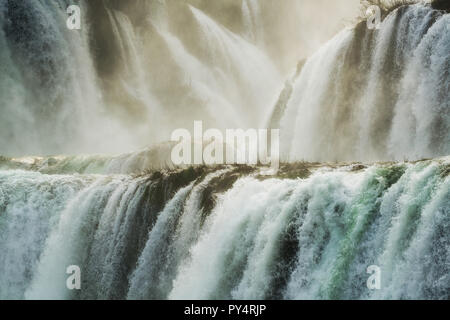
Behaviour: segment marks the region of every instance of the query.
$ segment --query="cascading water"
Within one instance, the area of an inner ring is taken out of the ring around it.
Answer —
[[[319,50],[314,56],[307,61],[294,83],[292,93],[277,106],[285,110],[278,125],[281,129],[283,154],[288,161],[349,161],[412,160],[448,155],[450,151],[450,80],[449,76],[450,46],[450,15],[422,5],[400,7],[387,16],[378,30],[369,30],[364,21],[352,29],[343,31]]]
[[[234,1],[242,19],[232,23],[219,14],[211,1],[136,1],[126,7],[119,1],[80,1],[83,17],[97,17],[78,32],[65,28],[65,9],[70,1],[0,1],[0,109],[0,284],[0,299],[450,299],[450,105],[450,25],[449,14],[421,4],[397,8],[384,19],[379,30],[369,30],[363,22],[338,34],[309,59],[299,63],[276,102],[276,94],[283,77],[264,49],[265,1]],[[190,127],[197,118],[219,128],[262,126],[281,129],[281,155],[286,161],[275,176],[265,176],[261,166],[231,165],[175,167],[169,158],[173,143],[153,143],[165,141],[174,127]],[[67,289],[68,266],[79,266],[81,273],[81,290]],[[381,273],[379,290],[367,287],[369,265],[378,267]],[[105,151],[128,152],[116,156],[79,154]],[[65,156],[43,156],[49,153],[73,154]],[[133,152],[150,143],[152,147]]]
[[[449,271],[450,183],[449,173],[450,159],[446,159],[410,164],[390,164],[361,167],[350,166],[305,168],[298,179],[278,177],[267,179],[259,175],[258,168],[235,167],[186,169],[167,174],[156,173],[148,176],[110,175],[47,175],[30,171],[0,171],[1,233],[0,298],[107,299],[336,299],[364,299],[368,298],[397,299],[449,299]],[[66,287],[66,267],[77,264],[82,269],[82,291],[69,291]],[[382,290],[368,291],[366,268],[375,264],[382,269]],[[288,166],[287,172],[297,172]]]
[[[82,24],[81,30],[69,30],[66,25],[68,1],[38,1],[34,3],[2,0],[0,6],[0,31],[2,71],[0,75],[0,91],[5,108],[0,124],[2,155],[74,154],[100,152],[129,152],[170,139],[170,133],[177,128],[190,127],[194,121],[201,118],[208,126],[222,128],[260,126],[269,110],[278,89],[281,76],[273,63],[261,49],[238,34],[232,32],[200,10],[186,3],[172,1],[169,6],[157,0],[146,3],[136,2],[127,9],[115,1],[80,1],[83,21],[94,15],[93,20]],[[149,16],[140,19],[133,9]],[[171,20],[167,16],[181,16]]]
[[[260,31],[261,33],[261,15],[258,1],[252,0],[244,0],[242,3],[242,11],[243,13],[245,26],[248,31],[248,37],[252,40],[257,43],[262,41]]]

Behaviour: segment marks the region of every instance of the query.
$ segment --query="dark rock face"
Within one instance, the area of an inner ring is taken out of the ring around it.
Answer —
[[[432,3],[432,7],[435,9],[442,10],[447,10],[445,11],[450,12],[450,1],[448,0],[434,0]]]

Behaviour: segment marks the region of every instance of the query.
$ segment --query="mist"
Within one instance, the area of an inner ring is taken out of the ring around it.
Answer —
[[[0,90],[3,116],[0,120],[0,154],[10,156],[90,153],[120,153],[134,151],[168,140],[172,131],[177,128],[190,128],[194,120],[203,120],[206,126],[222,129],[231,128],[263,127],[289,73],[295,69],[298,62],[310,55],[351,20],[357,7],[357,1],[245,1],[238,0],[222,1],[155,1],[110,1],[79,1],[82,11],[81,30],[68,30],[66,24],[65,1],[40,1],[35,4],[15,3],[3,1],[0,7],[0,34],[2,62],[5,70],[0,76]]]
[[[79,20],[80,30],[68,20],[69,0],[0,0],[0,299],[43,299],[118,300],[122,299],[303,300],[450,300],[450,33],[449,1],[369,0],[361,7],[356,0],[133,0],[79,0],[69,20]],[[366,6],[380,4],[379,20],[364,16]]]

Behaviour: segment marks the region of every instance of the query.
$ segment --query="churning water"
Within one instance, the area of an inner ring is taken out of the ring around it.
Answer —
[[[89,22],[79,31],[68,30],[65,25],[67,1],[0,1],[0,154],[0,232],[0,299],[450,299],[450,15],[421,4],[398,8],[385,18],[379,30],[369,30],[363,22],[338,34],[296,70],[283,86],[283,75],[266,50],[264,1],[237,1],[241,22],[231,24],[201,7],[175,1],[136,1],[125,7],[117,1],[80,1],[83,16]],[[174,128],[191,126],[198,118],[217,128],[273,127],[281,130],[281,156],[285,162],[275,177],[261,176],[259,166],[229,166],[174,168],[168,157],[172,145],[164,143]],[[81,290],[66,289],[66,267],[73,265],[81,267]],[[367,288],[367,267],[373,265],[381,269],[381,285],[378,291]],[[81,155],[80,153],[131,152],[117,156]],[[26,156],[47,154],[73,154],[69,156]],[[137,152],[148,144],[154,147]]]

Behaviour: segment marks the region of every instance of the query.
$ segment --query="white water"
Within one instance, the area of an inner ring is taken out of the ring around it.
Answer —
[[[323,167],[318,169],[309,178],[293,180],[279,179],[260,180],[244,175],[227,191],[218,194],[212,209],[206,211],[203,200],[209,187],[215,189],[213,181],[225,181],[231,170],[214,171],[205,177],[195,177],[183,187],[174,189],[175,173],[168,176],[166,181],[149,177],[134,178],[126,175],[105,176],[101,175],[64,176],[21,171],[0,171],[0,249],[2,253],[0,268],[0,298],[65,299],[166,299],[326,299],[330,298],[349,299],[448,299],[450,243],[447,230],[450,225],[450,184],[447,159],[413,164],[374,166],[353,173],[348,167],[333,169]],[[66,290],[66,267],[77,264],[82,269],[82,291]],[[366,267],[377,264],[382,270],[382,289],[373,291],[368,289]]]
[[[72,32],[65,27],[66,14],[57,6],[63,2],[54,2],[43,4],[37,2],[15,3],[7,18],[6,3],[2,0],[0,19],[1,56],[2,72],[0,78],[0,95],[2,99],[2,109],[0,142],[3,154],[38,154],[66,150],[69,146],[72,152],[95,152],[95,145],[100,145],[106,150],[111,150],[114,144],[106,138],[119,129],[115,121],[103,116],[106,110],[101,103],[100,92],[88,46],[87,29],[83,29],[79,32]],[[122,136],[118,136],[115,143],[131,143],[125,131]]]
[[[150,10],[151,14],[138,21],[136,14],[119,10],[110,4],[100,5],[99,21],[109,26],[108,32],[90,28],[88,23],[79,32],[65,28],[65,12],[61,11],[64,2],[7,5],[3,0],[1,7],[0,22],[1,59],[5,71],[0,76],[3,116],[0,121],[2,155],[73,154],[99,152],[131,152],[159,142],[169,141],[172,130],[182,127],[190,129],[194,120],[203,119],[205,127],[228,128],[256,128],[266,126],[282,84],[282,77],[264,48],[254,37],[265,30],[261,4],[251,0],[242,2],[243,29],[254,35],[250,36],[232,31],[203,11],[189,4],[180,3],[171,7],[164,3],[152,3],[134,8],[143,14]],[[292,92],[285,100],[281,121],[275,125],[282,130],[282,156],[284,160],[345,161],[411,160],[444,156],[449,153],[450,138],[449,85],[449,16],[420,4],[393,11],[383,22],[379,30],[371,31],[363,23],[357,27],[343,31],[327,43],[307,61],[302,71],[293,82]],[[105,39],[109,39],[108,57],[96,57],[94,53],[103,49]],[[88,3],[81,2],[84,17],[92,9]]]
[[[280,175],[269,179],[258,177],[258,168],[231,167],[174,169],[169,159],[171,144],[161,144],[142,151],[115,156],[91,155],[44,157],[0,158],[0,299],[449,299],[450,250],[449,109],[449,15],[419,5],[396,11],[385,19],[380,30],[371,32],[364,26],[342,31],[305,62],[303,69],[292,79],[276,107],[282,122],[270,124],[281,128],[282,155],[286,160],[341,161],[418,159],[428,157],[436,159],[414,163],[389,163],[364,166],[290,164]],[[0,0],[0,95],[2,99],[0,125],[0,153],[15,156],[36,154],[116,151],[120,153],[166,139],[173,128],[188,127],[201,116],[208,125],[223,128],[262,126],[271,116],[275,95],[282,78],[262,48],[261,9],[255,1],[244,1],[242,6],[245,34],[236,33],[200,9],[186,4],[150,3],[151,13],[138,23],[135,13],[111,6],[96,8],[111,32],[97,35],[95,46],[87,40],[92,28],[73,33],[65,29],[64,1],[13,5]],[[66,267],[77,264],[81,270],[81,291],[69,291],[66,287]],[[368,290],[366,267],[377,264],[381,271],[381,290]],[[108,53],[112,61],[97,61],[93,52],[104,49],[102,39],[110,37],[117,47]],[[80,2],[84,10],[94,10],[85,2]],[[145,13],[148,6],[134,8]],[[298,174],[303,165],[307,174]],[[17,30],[29,26],[24,34]]]
[[[168,9],[166,4],[156,1],[138,7],[137,14],[119,10],[108,2],[97,4],[81,1],[83,23],[80,32],[66,29],[65,1],[8,4],[4,0],[0,2],[0,56],[4,71],[0,76],[0,88],[3,115],[0,121],[0,154],[15,156],[30,155],[96,153],[118,153],[135,151],[170,139],[172,131],[180,127],[191,128],[194,120],[203,119],[205,125],[218,128],[259,127],[267,117],[281,84],[279,72],[263,50],[240,35],[229,30],[200,10],[181,2]],[[179,16],[189,21],[190,29],[184,30],[177,27]],[[95,7],[98,11],[97,21],[88,21],[89,13]],[[138,23],[136,15],[147,13],[147,17]],[[97,57],[95,52],[103,52],[105,56]]]
[[[261,34],[262,27],[261,14],[260,6],[258,0],[243,0],[242,3],[242,9],[244,20],[244,24],[248,34],[247,36],[253,41],[260,44],[264,41]]]
[[[288,160],[331,161],[365,161],[419,159],[448,155],[450,144],[450,79],[448,75],[450,54],[450,16],[429,9],[420,4],[394,11],[383,22],[379,30],[372,32],[365,30],[365,25],[355,29],[346,30],[330,41],[308,60],[294,84],[293,92],[286,102],[286,111],[280,123],[283,147],[282,154]],[[359,61],[355,58],[358,54],[362,55]]]

